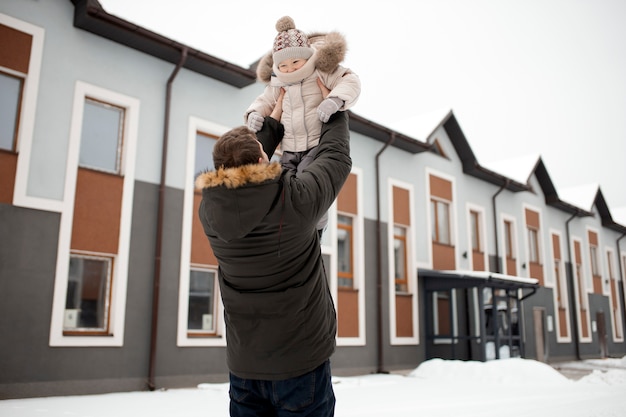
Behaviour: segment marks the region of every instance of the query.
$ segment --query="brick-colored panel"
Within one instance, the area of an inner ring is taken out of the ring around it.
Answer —
[[[87,169],[79,168],[77,178],[71,246],[73,250],[89,251],[114,254],[118,254],[123,186],[124,178],[116,175]]]
[[[202,198],[202,193],[194,193],[194,201],[192,219],[192,232],[191,255],[190,263],[195,264],[210,265],[217,266],[218,264],[199,218],[198,212]]]
[[[413,337],[413,333],[412,310],[413,306],[412,302],[413,294],[396,294],[396,337]]]
[[[23,73],[28,73],[32,43],[32,36],[28,34],[4,25],[0,24],[0,65]]]
[[[432,175],[431,174],[429,178],[430,188],[430,192],[431,196],[438,197],[448,201],[452,201],[452,183],[444,179]]]
[[[410,226],[410,201],[409,197],[410,195],[409,190],[393,186],[393,223],[400,224]]]
[[[554,259],[562,260],[561,254],[560,243],[560,239],[559,235],[553,234],[552,237],[552,241],[553,255]]]
[[[359,319],[358,296],[358,290],[339,288],[337,292],[338,300],[337,298],[338,334],[339,337],[359,337]]]
[[[455,248],[454,246],[444,245],[434,242],[432,243],[433,257],[433,268],[437,270],[452,270],[456,269],[455,260],[455,253],[454,255]]]
[[[567,337],[568,335],[567,326],[567,322],[568,318],[567,315],[567,311],[565,308],[559,307],[558,311],[559,317],[559,335],[562,337]]]
[[[342,212],[354,214],[358,214],[357,205],[357,176],[354,174],[350,174],[347,179],[339,193],[337,199],[337,209]]]
[[[13,198],[16,173],[17,159],[17,154],[9,152],[0,151],[0,203],[12,204]]]
[[[536,212],[528,209],[525,209],[525,217],[527,226],[534,227],[532,228],[538,229],[540,228],[539,215],[540,214]]]
[[[479,251],[472,251],[472,260],[473,270],[478,271],[485,271],[485,262],[484,253]]]

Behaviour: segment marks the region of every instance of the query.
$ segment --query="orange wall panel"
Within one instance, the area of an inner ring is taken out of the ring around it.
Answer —
[[[17,154],[8,152],[0,151],[0,203],[12,204],[13,200],[14,188],[16,174],[17,158]]]
[[[359,320],[358,297],[358,290],[339,288],[337,292],[338,300],[337,298],[338,334],[339,337],[359,337]]]
[[[202,193],[194,193],[194,200],[192,220],[192,231],[191,254],[190,262],[193,264],[212,265],[217,266],[218,264],[199,218],[198,212],[202,198]]]
[[[396,294],[396,337],[413,337],[412,307],[412,301],[413,295],[409,294]]]
[[[72,233],[71,248],[75,250],[89,251],[114,254],[118,254],[123,186],[124,177],[87,169],[78,168]]]

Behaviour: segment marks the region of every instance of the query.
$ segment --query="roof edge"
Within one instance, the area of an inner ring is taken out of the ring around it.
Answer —
[[[174,64],[178,64],[183,49],[187,49],[187,58],[183,66],[187,69],[213,78],[239,88],[245,87],[256,82],[256,73],[250,69],[246,69],[215,57],[163,36],[106,12],[97,0],[71,0],[75,7],[74,18],[74,26],[126,46]]]

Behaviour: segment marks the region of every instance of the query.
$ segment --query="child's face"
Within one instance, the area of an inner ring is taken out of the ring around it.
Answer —
[[[307,59],[299,58],[289,58],[279,63],[278,68],[281,73],[290,73],[295,71],[301,68],[307,61]]]

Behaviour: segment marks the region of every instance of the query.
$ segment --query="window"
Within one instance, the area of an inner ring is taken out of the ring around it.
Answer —
[[[113,259],[109,257],[71,254],[69,265],[69,275],[65,305],[65,315],[63,325],[64,335],[81,334],[108,334],[112,269]]]
[[[21,100],[23,82],[21,78],[14,77],[0,72],[0,149],[11,151],[15,151],[16,147],[16,141]]]
[[[480,235],[480,213],[476,211],[470,209],[471,233],[472,250],[475,252],[482,252],[481,248]]]
[[[203,172],[210,171],[214,169],[213,159],[212,155],[214,146],[217,139],[216,137],[200,132],[197,132],[196,137],[196,150],[195,154],[194,179]]]
[[[432,240],[437,243],[449,245],[451,244],[450,233],[450,222],[449,203],[447,202],[435,199],[431,199],[432,223]]]
[[[597,246],[593,245],[590,245],[590,259],[591,263],[592,275],[596,276],[600,275],[599,270],[598,263]]]
[[[353,218],[347,215],[337,214],[337,260],[338,286],[344,288],[354,288],[353,251]]]
[[[190,336],[197,336],[214,335],[216,332],[216,304],[215,300],[216,290],[216,274],[214,270],[200,269],[191,269],[190,274],[188,312],[188,323],[187,328]]]
[[[511,221],[506,220],[504,221],[505,247],[505,253],[507,259],[514,259],[513,233],[513,226]]]
[[[79,166],[95,169],[120,175],[121,156],[124,118],[124,108],[115,106],[86,97],[85,98],[79,160]]]
[[[539,247],[538,230],[532,227],[527,227],[528,234],[529,256],[529,262],[536,263],[540,263],[539,252]]]
[[[394,226],[394,260],[395,282],[395,286],[396,292],[408,292],[407,263],[407,232],[405,227],[399,226]]]

